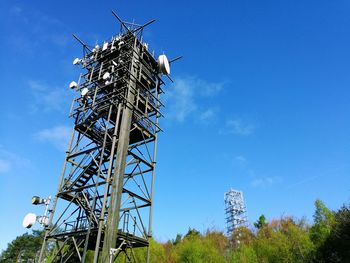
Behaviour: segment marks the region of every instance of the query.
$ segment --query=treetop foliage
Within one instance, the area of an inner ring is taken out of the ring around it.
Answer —
[[[33,230],[32,234],[26,233],[22,235],[17,237],[10,243],[8,245],[7,249],[2,252],[0,256],[0,263],[25,262],[35,262],[36,259],[40,250],[43,239],[43,231]]]
[[[285,216],[279,219],[274,219],[268,222],[262,214],[254,225],[255,229],[241,227],[235,230],[231,236],[227,236],[219,231],[212,230],[201,233],[191,227],[184,236],[178,234],[175,239],[164,243],[159,243],[152,239],[150,244],[151,250],[151,262],[158,263],[200,263],[204,262],[213,263],[235,262],[242,263],[297,263],[301,262],[322,263],[350,262],[350,206],[343,206],[337,211],[332,211],[326,207],[322,201],[316,199],[315,204],[314,222],[311,226],[303,219],[298,220],[292,217]],[[41,232],[35,231],[31,234],[25,234],[18,237],[9,244],[7,249],[0,255],[0,262],[18,262],[19,258],[25,262],[32,262],[41,246],[42,239]],[[147,248],[133,249],[137,262],[146,262],[147,254]],[[86,262],[91,262],[94,253],[89,250]],[[123,257],[119,257],[115,262],[125,262]]]

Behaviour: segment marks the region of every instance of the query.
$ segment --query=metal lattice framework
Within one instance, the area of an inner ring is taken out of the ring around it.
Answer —
[[[246,211],[245,204],[244,206],[243,192],[232,189],[229,190],[229,191],[224,194],[225,210],[226,217],[227,231],[227,235],[231,236],[235,229],[242,226],[245,226],[247,222]]]
[[[92,49],[75,36],[83,46],[84,57],[75,63],[82,66],[84,73],[80,74],[79,81],[73,87],[79,94],[73,101],[70,115],[75,121],[57,191],[53,204],[40,257],[40,263],[45,257],[45,248],[49,242],[54,246],[51,251],[54,262],[85,262],[87,251],[94,251],[94,262],[111,262],[120,255],[124,255],[128,262],[134,262],[135,258],[132,249],[139,247],[148,247],[151,234],[153,189],[157,135],[161,130],[158,124],[158,118],[162,116],[160,110],[163,105],[160,100],[162,81],[158,63],[153,54],[148,51],[148,45],[142,41],[142,31],[151,21],[142,26],[121,21],[117,14],[113,13],[121,23],[120,33],[107,42]]]

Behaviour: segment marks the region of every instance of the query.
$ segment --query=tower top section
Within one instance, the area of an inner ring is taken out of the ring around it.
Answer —
[[[246,212],[246,208],[244,202],[243,196],[243,192],[241,191],[235,190],[231,188],[231,189],[224,194],[225,210],[226,218],[227,230],[227,234],[230,235],[234,232],[234,230],[238,228],[238,227],[245,226],[247,222]]]

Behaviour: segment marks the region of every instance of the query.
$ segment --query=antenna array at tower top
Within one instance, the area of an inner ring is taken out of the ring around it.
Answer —
[[[227,231],[227,235],[231,235],[238,227],[244,226],[247,224],[246,209],[245,204],[244,206],[243,192],[238,190],[230,189],[229,191],[224,194],[225,210],[226,217]]]

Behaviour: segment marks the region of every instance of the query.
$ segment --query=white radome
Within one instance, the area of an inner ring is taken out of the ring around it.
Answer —
[[[104,73],[103,78],[105,80],[111,79],[110,78],[110,74],[111,73],[108,72]]]
[[[22,224],[24,228],[28,228],[32,227],[32,226],[36,221],[36,215],[33,213],[28,213],[24,218],[23,222]]]
[[[72,90],[73,89],[77,87],[79,85],[74,81],[72,81],[69,86]]]
[[[81,92],[81,96],[84,97],[86,96],[89,91],[88,88],[83,88]]]
[[[102,51],[106,50],[108,47],[108,42],[107,42],[103,44]]]
[[[39,216],[38,222],[43,225],[46,226],[48,226],[49,222],[49,218],[45,216],[41,216],[40,218]]]
[[[79,65],[81,63],[81,59],[77,58],[75,58],[73,62],[73,65]]]
[[[168,60],[166,56],[164,55],[160,55],[158,58],[158,63],[160,72],[164,74],[165,75],[169,75],[170,73],[170,65]]]

